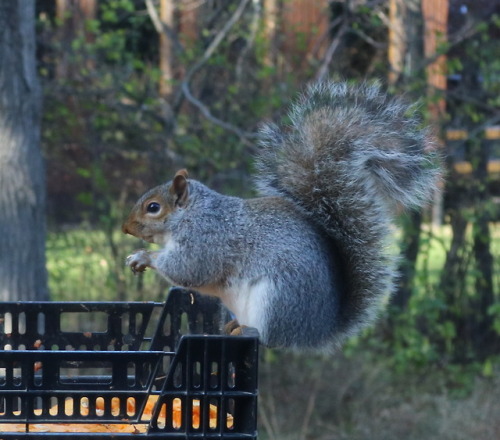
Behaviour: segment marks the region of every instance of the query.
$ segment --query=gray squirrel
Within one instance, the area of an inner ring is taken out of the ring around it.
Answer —
[[[150,190],[139,199],[122,228],[123,232],[163,246],[158,252],[139,250],[128,257],[127,263],[135,273],[151,267],[173,284],[218,297],[236,317],[239,325],[257,328],[263,344],[275,347],[332,350],[372,321],[393,287],[397,258],[389,248],[394,241],[393,221],[399,209],[423,206],[432,197],[440,178],[440,166],[427,130],[423,128],[414,107],[384,94],[378,84],[350,85],[346,83],[325,82],[310,86],[292,107],[289,115],[290,125],[282,128],[270,123],[262,129],[255,181],[261,197],[245,199],[223,195],[188,177],[186,170],[180,170],[171,181]]]

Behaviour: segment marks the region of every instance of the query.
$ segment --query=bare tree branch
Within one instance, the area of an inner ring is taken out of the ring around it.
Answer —
[[[243,142],[249,145],[253,145],[249,140],[249,138],[255,137],[255,134],[246,132],[233,125],[218,118],[212,115],[209,108],[205,105],[199,100],[193,96],[189,87],[189,83],[183,80],[182,86],[182,90],[184,95],[190,103],[197,107],[204,117],[212,123],[221,127],[228,131],[233,133],[240,137]]]
[[[210,58],[235,24],[241,17],[250,0],[242,0],[230,18],[214,38],[205,51],[202,57],[190,68],[181,84],[181,89],[183,94],[189,102],[199,109],[205,118],[214,124],[219,126],[235,134],[240,137],[242,141],[248,145],[254,145],[248,140],[255,137],[255,134],[246,132],[237,127],[214,116],[212,114],[209,108],[192,94],[190,87],[190,82],[193,77]]]
[[[246,43],[239,56],[236,65],[236,76],[239,80],[241,78],[243,70],[243,64],[246,57],[253,45],[259,29],[259,23],[261,16],[262,5],[261,4],[262,0],[252,0],[253,6],[254,11],[252,15],[252,20],[250,26],[250,34],[246,41]]]
[[[345,20],[345,16],[341,15],[329,23],[327,28],[319,38],[318,37],[308,56],[310,62],[315,59],[323,43],[329,39],[332,32],[341,22]]]
[[[335,38],[330,45],[326,53],[322,63],[315,77],[315,81],[319,81],[324,80],[328,73],[329,64],[330,64],[337,49],[340,44],[342,39],[347,31],[348,25],[345,20],[340,27]]]
[[[213,54],[217,48],[227,35],[231,29],[241,17],[246,7],[251,0],[241,0],[238,7],[230,18],[223,27],[214,38],[210,44],[205,51],[203,55],[199,61],[192,66],[186,75],[186,80],[190,80],[193,75],[204,65]]]
[[[170,38],[173,43],[175,51],[181,54],[184,50],[176,34],[173,29],[161,20],[155,7],[152,0],[145,0],[146,7],[151,20],[158,34],[164,34]]]
[[[367,43],[377,49],[383,49],[387,47],[387,43],[377,41],[364,32],[359,29],[350,28],[350,32],[354,33]]]

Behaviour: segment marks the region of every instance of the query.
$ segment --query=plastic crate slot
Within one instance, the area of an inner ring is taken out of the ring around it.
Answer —
[[[232,398],[228,398],[227,401],[226,409],[229,414],[234,415],[235,413],[235,400]],[[234,430],[234,420],[233,416],[229,417],[226,420],[225,425],[226,429],[230,430]]]
[[[158,420],[155,422],[157,427],[162,430],[165,429],[167,420],[167,405],[168,404],[164,403],[160,407]]]
[[[162,328],[162,334],[165,336],[170,336],[172,333],[172,328],[171,317],[170,313],[167,313],[165,317],[164,322]]]
[[[179,398],[174,398],[172,402],[171,409],[171,414],[172,426],[174,429],[179,430],[182,428],[184,416],[183,418],[183,404],[181,399]]]
[[[71,397],[67,397],[65,401],[63,405],[64,405],[64,414],[67,416],[73,416],[75,413],[75,399]],[[80,403],[80,405],[83,405],[83,401],[84,401],[88,400],[85,397]],[[88,407],[88,403],[85,403],[85,406]]]
[[[22,367],[14,367],[12,370],[13,375],[12,378],[12,385],[15,387],[21,387],[23,384],[23,378]]]
[[[8,367],[6,362],[0,361],[0,388],[3,387],[5,387],[7,383],[7,377]]]
[[[210,383],[209,385],[211,389],[215,389],[219,387],[219,366],[217,362],[214,361],[210,363]]]
[[[134,387],[136,384],[136,375],[137,377],[136,364],[133,362],[129,362],[127,365],[127,378],[129,387]]]
[[[18,316],[18,331],[20,335],[22,335],[26,334],[26,314],[25,312],[21,312]]]
[[[130,323],[130,316],[128,312],[126,312],[121,315],[120,325],[121,323],[121,328],[120,330],[122,335],[126,335],[130,333],[129,329]]]
[[[96,415],[99,417],[103,417],[106,411],[105,405],[105,401],[103,397],[97,397],[96,400]]]
[[[192,366],[193,366],[192,377],[192,386],[195,388],[200,388],[201,384],[201,362],[197,361],[195,361]]]
[[[188,334],[190,333],[189,318],[186,312],[184,312],[181,314],[180,321],[180,332],[183,334]]]
[[[45,315],[43,312],[39,312],[38,314],[37,312],[37,333],[40,335],[44,335],[45,333]]]
[[[3,317],[4,325],[3,333],[7,335],[11,335],[13,332],[13,318],[12,313],[8,312],[6,313],[5,313]]]
[[[135,315],[135,329],[134,334],[141,334],[141,330],[143,325],[144,317],[142,313],[138,313],[136,314]]]
[[[20,396],[12,396],[12,398],[10,399],[6,399],[7,404],[6,405],[6,412],[10,415],[19,416],[23,416],[26,414],[22,405],[22,401]]]
[[[56,396],[51,396],[48,401],[49,403],[49,408],[48,412],[50,416],[56,416],[59,414],[60,410],[59,400]],[[64,406],[66,400],[67,399],[63,400],[63,413],[64,411]]]
[[[172,359],[171,356],[164,356],[161,363],[161,371],[162,375],[166,375],[170,368]],[[163,351],[167,353],[170,352],[170,347],[168,346],[164,346],[164,350]]]
[[[105,414],[107,419],[108,417],[115,420],[120,414],[120,400],[117,396],[113,397],[108,396],[108,397],[105,401],[106,407],[105,405],[106,410]]]
[[[135,398],[131,397],[130,397],[128,398],[127,399],[127,414],[129,417],[133,417],[136,413],[136,402]]]
[[[183,386],[184,380],[183,368],[184,364],[180,362],[175,365],[175,369],[173,373],[173,386],[176,388],[180,388]]]
[[[231,362],[228,363],[227,370],[227,386],[230,388],[235,388],[236,384],[236,370],[235,363],[231,361]]]
[[[43,407],[44,409],[42,398],[39,396],[37,396],[33,398],[33,402],[32,413],[34,416],[39,416],[43,414]]]
[[[145,362],[141,364],[140,370],[138,376],[140,380],[140,384],[144,386],[149,383],[149,379],[151,378],[153,372],[153,368],[152,364],[148,362]]]
[[[193,399],[192,402],[191,412],[192,416],[192,426],[195,430],[200,428],[200,421],[202,417],[202,410],[199,399]],[[196,406],[198,409],[198,418],[195,410]]]
[[[214,398],[209,399],[208,424],[209,429],[215,430],[218,426],[219,404],[218,400]],[[201,419],[201,415],[200,413],[200,417]]]
[[[87,396],[84,396],[79,399],[76,408],[73,408],[73,411],[76,411],[76,414],[80,415],[85,417],[89,415],[89,400]]]
[[[43,386],[43,366],[42,362],[36,360],[33,364],[33,371],[34,373],[33,378],[33,382],[34,386],[39,387]]]

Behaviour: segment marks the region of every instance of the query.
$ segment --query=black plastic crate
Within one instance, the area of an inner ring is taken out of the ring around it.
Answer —
[[[67,439],[152,438],[165,439],[256,439],[258,336],[255,331],[239,337],[220,335],[228,316],[217,300],[180,289],[171,289],[166,302],[8,302],[0,304],[0,439],[50,438]],[[34,426],[69,424],[98,424],[109,427],[109,433],[73,433],[33,432]],[[137,433],[115,433],[112,428],[118,424],[135,425]],[[153,405],[151,416],[146,417],[145,408]],[[12,432],[14,428],[24,432]]]

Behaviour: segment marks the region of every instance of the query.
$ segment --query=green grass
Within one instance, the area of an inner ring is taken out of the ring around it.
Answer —
[[[426,291],[435,287],[440,281],[442,271],[445,264],[447,252],[450,247],[452,238],[452,232],[450,226],[434,227],[424,227],[421,240],[419,256],[417,262],[417,280],[420,284],[420,290]],[[490,226],[491,242],[490,251],[493,257],[494,267],[493,274],[494,278],[493,282],[497,292],[500,290],[500,224],[492,224]],[[468,257],[468,270],[467,289],[471,295],[474,289],[474,264],[472,242],[472,227],[469,225],[466,232],[467,244],[466,252]]]
[[[76,229],[58,233],[49,233],[47,243],[47,267],[49,275],[49,287],[51,294],[51,299],[57,301],[105,301],[128,300],[154,300],[163,299],[165,295],[165,283],[150,269],[144,275],[135,277],[125,265],[125,257],[134,250],[145,246],[142,242],[117,233],[113,238],[116,245],[116,256],[112,253],[109,241],[104,232],[95,230]]]

